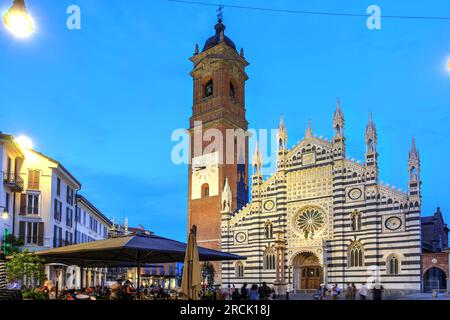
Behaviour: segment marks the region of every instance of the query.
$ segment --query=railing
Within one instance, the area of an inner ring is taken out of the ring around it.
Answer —
[[[19,174],[12,172],[3,172],[3,178],[4,184],[5,184],[12,187],[13,188],[17,191],[22,191],[24,187],[24,181],[19,175]]]

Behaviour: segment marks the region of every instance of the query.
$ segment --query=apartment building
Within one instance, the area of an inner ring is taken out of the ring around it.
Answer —
[[[19,145],[14,142],[13,136],[1,133],[0,131],[0,164],[2,181],[0,185],[0,239],[4,239],[4,237],[15,233],[15,225],[14,223],[16,214],[15,205],[19,193],[23,191],[24,186],[24,182],[20,174],[22,163],[23,163],[24,155]]]
[[[75,195],[81,187],[81,183],[59,162],[43,154],[31,149],[22,150],[25,155],[20,175],[24,182],[24,190],[20,193],[17,205],[18,214],[16,223],[18,227],[15,234],[23,243],[25,248],[34,251],[69,245],[73,243],[75,230],[74,219],[74,214],[76,206]]]
[[[20,145],[14,137],[0,132],[0,166],[3,180],[0,186],[0,239],[4,248],[9,245],[6,235],[14,235],[22,244],[21,250],[39,251],[68,245],[94,241],[107,238],[112,222],[82,195],[77,194],[81,188],[81,183],[58,161],[28,147]],[[106,269],[87,269],[85,273],[86,277],[80,284],[80,269],[75,266],[64,266],[46,265],[46,276],[58,283],[60,287],[77,287],[104,284],[106,280]]]

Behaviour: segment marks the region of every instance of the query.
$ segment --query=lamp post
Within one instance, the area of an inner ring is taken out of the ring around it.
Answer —
[[[12,5],[8,11],[3,17],[4,24],[9,31],[17,37],[22,38],[29,36],[34,30],[34,25],[33,21],[31,17],[27,11],[25,4],[25,0],[14,0]]]

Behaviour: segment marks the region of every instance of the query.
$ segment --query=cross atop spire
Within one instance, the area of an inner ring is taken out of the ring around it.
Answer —
[[[223,5],[219,5],[217,11],[216,9],[217,17],[218,21],[221,22],[223,21],[223,11],[224,7]]]

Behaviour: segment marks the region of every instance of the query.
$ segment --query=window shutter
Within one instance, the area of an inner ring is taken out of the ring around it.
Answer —
[[[23,221],[22,220],[19,224],[19,240],[20,240],[24,242],[25,240],[25,222]]]
[[[63,246],[62,241],[63,237],[62,239],[62,228],[58,227],[59,231],[59,239],[60,243],[59,246]]]
[[[40,185],[40,172],[39,170],[35,170],[34,173],[34,181],[33,179],[34,184],[33,185],[34,189],[38,190]]]
[[[33,187],[33,170],[28,170],[28,189],[32,189]]]
[[[20,196],[20,210],[19,215],[24,215],[26,214],[27,198],[27,194],[23,193]]]
[[[57,226],[54,226],[53,235],[53,247],[56,248],[57,246]]]
[[[57,219],[57,211],[58,207],[57,205],[57,201],[55,198],[54,203],[54,219],[58,220]]]
[[[44,244],[44,223],[42,222],[41,221],[38,225],[39,230],[38,235],[38,244],[39,246],[43,246]]]

